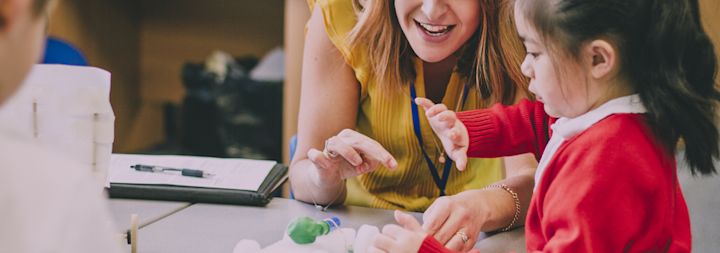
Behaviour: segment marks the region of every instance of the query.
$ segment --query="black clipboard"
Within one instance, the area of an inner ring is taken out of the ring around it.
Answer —
[[[257,191],[196,187],[168,185],[137,184],[119,183],[110,183],[108,193],[111,198],[141,199],[152,200],[177,201],[195,203],[207,203],[260,206],[264,206],[268,204],[272,198],[272,193],[287,179],[288,167],[282,164],[276,164],[262,183]]]

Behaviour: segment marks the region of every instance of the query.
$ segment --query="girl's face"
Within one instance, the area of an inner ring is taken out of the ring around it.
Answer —
[[[581,115],[590,110],[592,106],[588,96],[589,92],[585,77],[583,68],[572,60],[554,54],[550,58],[550,53],[534,28],[525,18],[516,3],[514,12],[517,30],[524,44],[527,54],[521,66],[522,73],[530,79],[529,90],[534,93],[537,99],[544,103],[544,109],[547,114],[553,117],[560,117],[573,118]],[[557,68],[553,63],[553,59],[559,64]]]
[[[480,4],[478,0],[395,0],[395,9],[398,21],[407,40],[417,56],[426,62],[440,62],[460,49],[478,29],[480,17]]]

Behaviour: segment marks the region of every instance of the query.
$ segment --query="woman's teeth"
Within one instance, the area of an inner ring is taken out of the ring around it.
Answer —
[[[455,25],[434,25],[423,23],[417,22],[416,20],[416,23],[420,26],[426,31],[427,31],[429,35],[434,36],[441,36],[445,34],[451,30],[454,26]]]

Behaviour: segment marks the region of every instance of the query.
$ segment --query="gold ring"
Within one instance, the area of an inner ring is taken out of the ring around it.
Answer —
[[[328,138],[325,142],[325,147],[324,145],[323,153],[326,158],[331,159],[335,158],[339,155],[336,152],[328,150],[328,144],[329,140]]]
[[[460,236],[460,239],[464,242],[462,243],[467,243],[469,239],[468,235],[464,232],[463,231],[460,231],[456,232],[456,235]]]

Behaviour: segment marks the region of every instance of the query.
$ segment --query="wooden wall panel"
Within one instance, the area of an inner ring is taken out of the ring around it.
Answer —
[[[284,40],[286,56],[285,69],[284,97],[283,118],[283,162],[289,165],[289,157],[288,150],[290,138],[297,133],[297,122],[299,106],[301,75],[303,53],[305,34],[305,25],[310,16],[310,11],[305,1],[297,0],[285,0],[285,36]]]
[[[139,5],[136,1],[108,0],[99,1],[93,0],[64,0],[59,2],[50,19],[49,30],[50,34],[70,42],[79,48],[86,56],[90,64],[112,72],[111,101],[116,117],[114,151],[119,152],[126,152],[138,149],[138,145],[130,142],[128,138],[131,134],[131,126],[139,107],[139,26]]]
[[[143,99],[165,101],[179,103],[184,95],[180,74],[183,63],[190,61],[201,62],[217,48],[236,56],[249,54],[261,57],[270,50],[283,45],[283,2],[279,0],[267,0],[261,1],[241,0],[225,1],[215,0],[204,1],[190,0],[155,0],[142,2],[143,15],[141,37],[141,69],[142,95]]]
[[[700,0],[701,17],[705,26],[705,30],[709,35],[713,41],[715,46],[716,55],[719,63],[720,61],[720,1],[716,0]],[[717,81],[718,85],[720,85],[720,76],[718,76]]]

